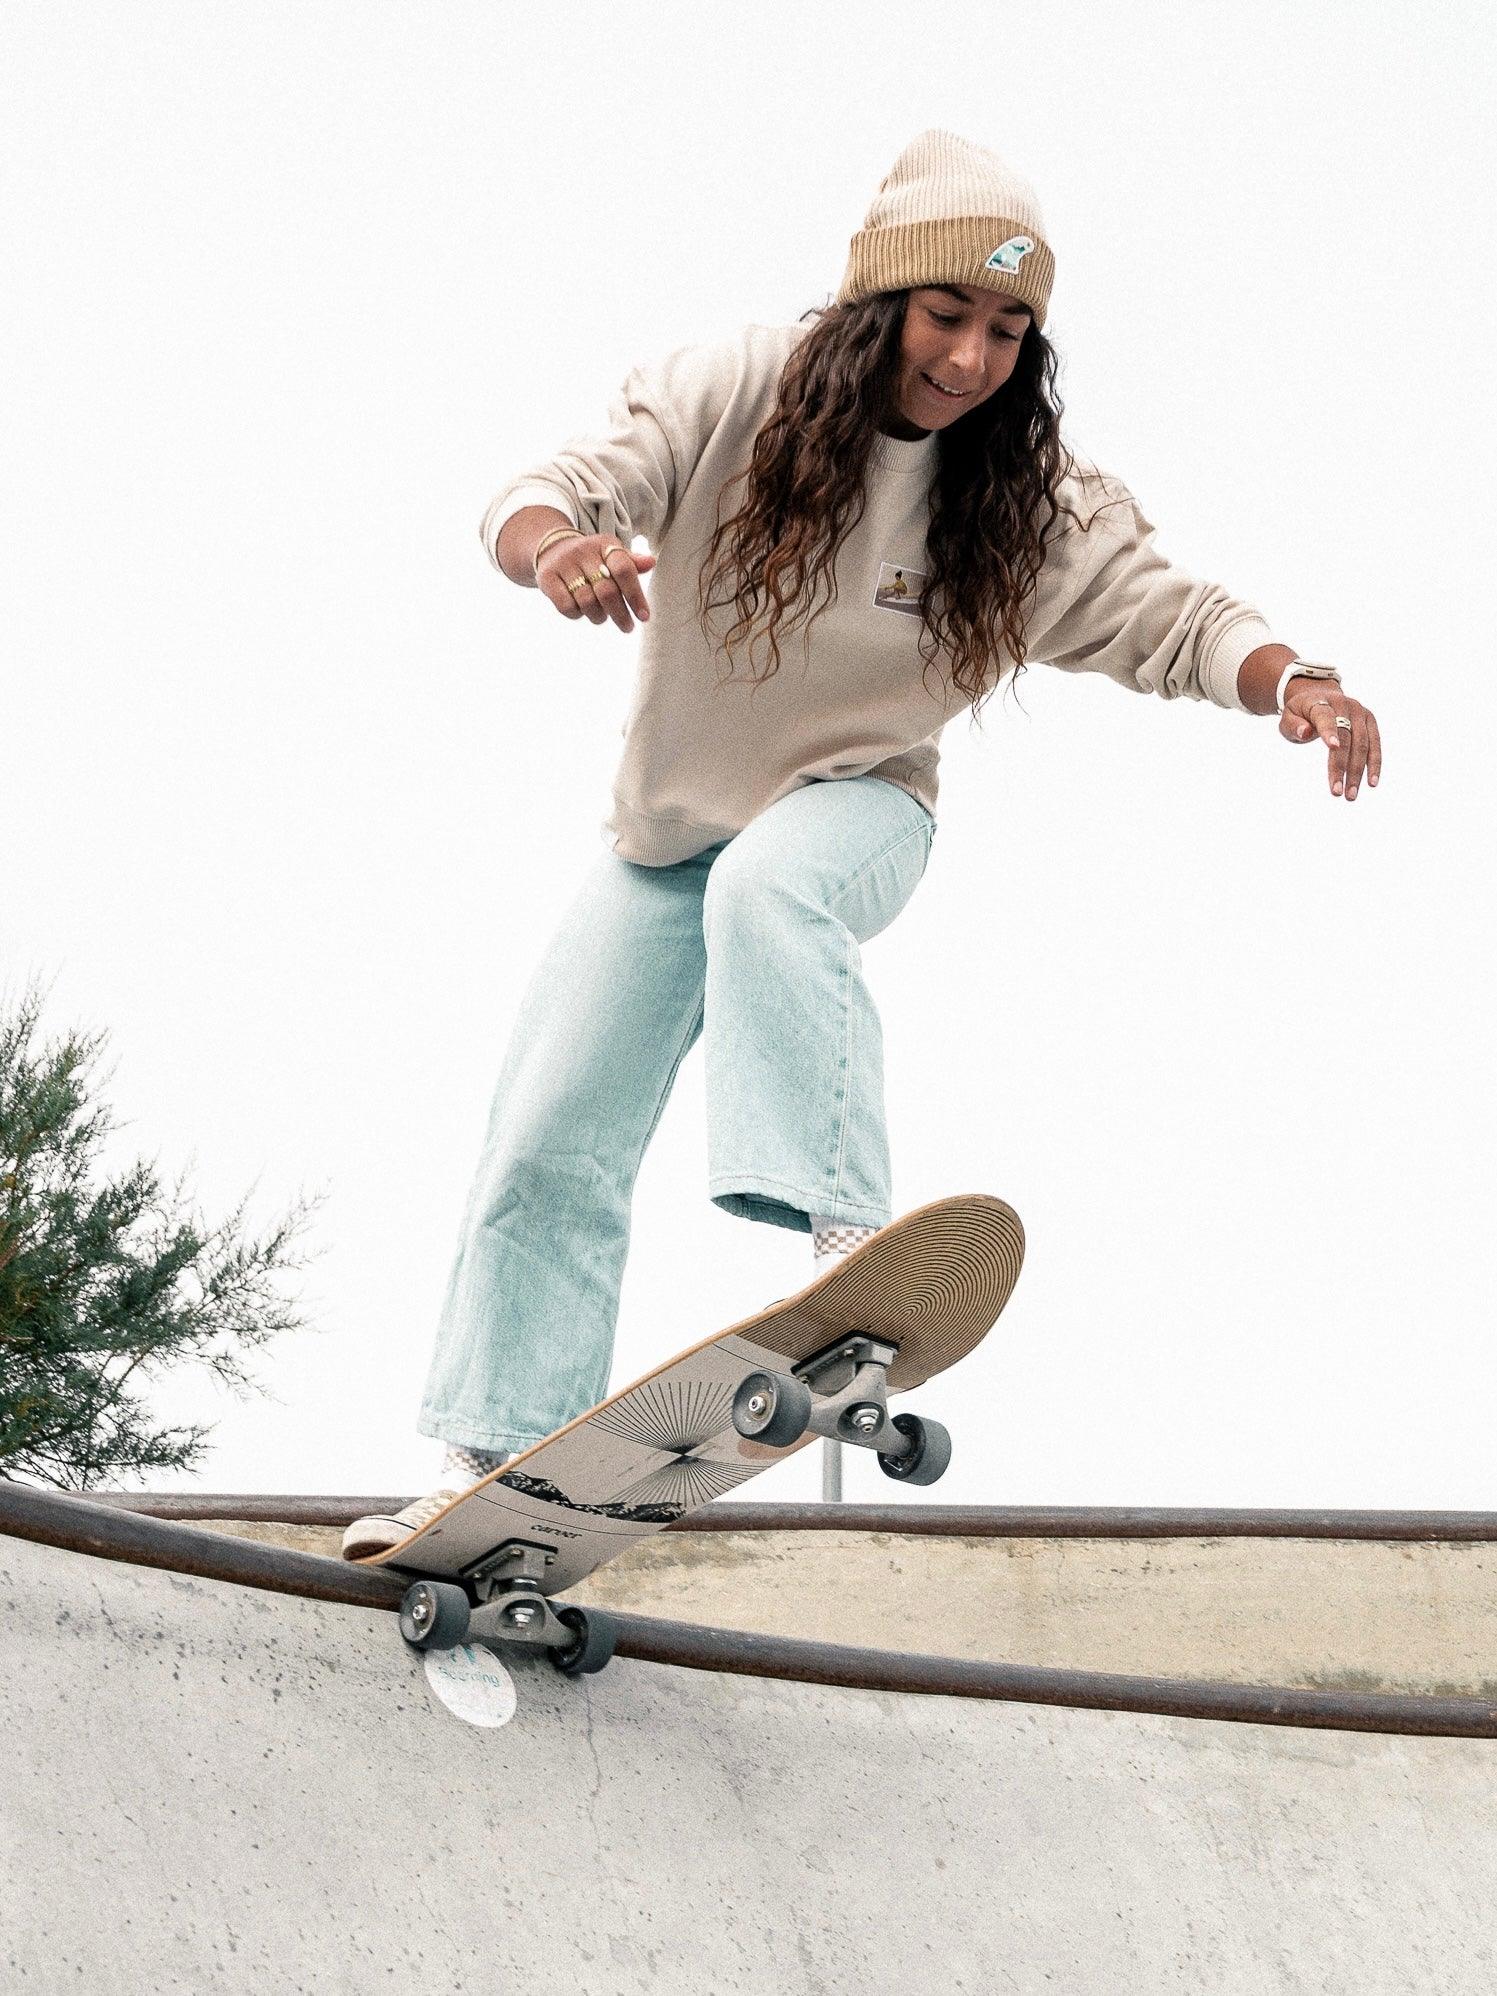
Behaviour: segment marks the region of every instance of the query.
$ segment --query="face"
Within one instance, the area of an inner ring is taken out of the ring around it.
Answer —
[[[907,299],[900,349],[896,412],[885,426],[886,433],[909,441],[948,426],[997,391],[1013,372],[1023,335],[1031,322],[1030,310],[1011,295],[975,288],[942,285],[914,288]],[[926,376],[961,395],[944,395],[927,381]]]

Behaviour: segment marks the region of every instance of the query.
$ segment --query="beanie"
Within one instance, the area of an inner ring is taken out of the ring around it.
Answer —
[[[935,128],[920,132],[900,154],[879,187],[860,231],[851,238],[848,264],[836,303],[851,303],[877,292],[943,283],[1012,294],[1032,309],[1036,329],[1043,328],[1055,263],[1034,188],[992,152],[946,130]]]

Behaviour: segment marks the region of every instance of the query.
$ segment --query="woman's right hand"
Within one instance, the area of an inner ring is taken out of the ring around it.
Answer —
[[[649,553],[632,553],[614,535],[565,536],[543,551],[536,572],[537,585],[563,616],[573,621],[583,616],[596,625],[610,618],[625,632],[633,631],[630,609],[644,622],[651,615],[640,577],[655,565],[656,557]]]

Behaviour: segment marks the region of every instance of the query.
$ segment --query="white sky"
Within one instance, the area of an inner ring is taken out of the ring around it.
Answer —
[[[1275,723],[1045,670],[946,731],[934,859],[910,907],[864,954],[884,1022],[897,1209],[968,1189],[1008,1198],[1029,1232],[1021,1286],[982,1350],[910,1401],[953,1426],[957,1459],[941,1485],[906,1494],[854,1456],[848,1496],[972,1503],[1494,1506],[1491,1274],[1492,584],[1492,12],[1486,7],[1045,5],[602,7],[49,4],[4,12],[0,523],[0,766],[8,856],[0,976],[9,1008],[30,976],[51,983],[43,1028],[107,1028],[115,1165],[147,1155],[215,1221],[253,1187],[247,1223],[261,1232],[303,1191],[327,1194],[305,1241],[321,1257],[286,1285],[318,1327],[255,1360],[274,1396],[237,1400],[190,1371],[155,1391],[162,1418],[216,1422],[200,1488],[406,1492],[430,1485],[441,1446],[413,1429],[439,1302],[496,1072],[523,984],[596,853],[639,636],[564,619],[487,566],[476,522],[500,482],[590,424],[636,359],[826,302],[881,176],[917,130],[941,124],[997,150],[1036,185],[1058,261],[1051,313],[1069,439],[1132,484],[1169,557],[1251,601],[1304,657],[1334,659],[1383,727],[1386,777],[1350,804],[1329,795],[1323,750],[1285,744]],[[706,1200],[701,1042],[686,1061],[638,1182],[614,1384],[811,1279],[809,1237],[726,1217]],[[744,1492],[784,1500],[818,1493],[814,1450]]]

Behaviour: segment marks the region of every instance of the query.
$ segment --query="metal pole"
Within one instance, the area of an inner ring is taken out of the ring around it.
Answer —
[[[842,1443],[834,1438],[824,1437],[822,1453],[822,1497],[824,1502],[836,1503],[842,1501]]]

